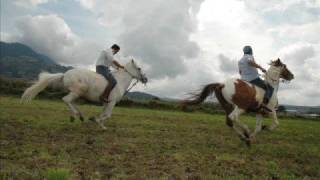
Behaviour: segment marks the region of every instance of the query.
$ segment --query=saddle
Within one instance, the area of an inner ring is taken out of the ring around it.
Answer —
[[[256,112],[268,113],[266,112],[273,112],[264,104],[268,104],[269,99],[272,97],[273,89],[267,82],[261,79],[258,79],[248,82],[253,85],[261,88],[265,90],[265,94],[263,98],[263,103],[261,104],[254,103],[256,104],[248,109],[251,111]]]

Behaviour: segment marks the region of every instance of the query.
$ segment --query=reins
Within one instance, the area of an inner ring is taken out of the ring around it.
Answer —
[[[276,82],[280,80],[273,79],[271,76],[269,76],[267,72],[265,74],[271,81]]]
[[[139,79],[131,73],[125,68],[124,67],[124,71],[128,73],[132,78],[137,79]]]
[[[270,76],[269,73],[269,69],[266,73],[265,71],[266,78],[270,79],[273,83],[280,82],[280,76],[279,79],[275,79]],[[282,70],[282,66],[280,70],[272,70],[275,71],[280,74],[279,75],[279,77]]]
[[[130,86],[132,87],[130,87],[125,91],[124,95],[126,95],[135,85],[136,87],[136,84],[140,81],[136,80],[136,82],[135,82]]]
[[[128,74],[133,78],[137,80],[130,86],[132,87],[130,87],[125,91],[124,95],[125,95],[135,86],[136,86],[139,81],[138,78],[131,73],[125,68],[124,67],[124,71],[128,73]]]
[[[286,83],[290,83],[290,81],[284,80],[285,79],[281,80],[280,81],[280,77],[278,80],[274,79],[269,75],[268,76],[268,72],[265,73],[265,74],[267,78],[268,78],[273,82],[279,82]],[[279,72],[280,74],[280,71]]]

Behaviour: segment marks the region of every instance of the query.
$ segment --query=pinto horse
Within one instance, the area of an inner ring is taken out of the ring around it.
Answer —
[[[184,101],[183,104],[186,105],[194,105],[199,104],[205,100],[207,96],[211,95],[214,91],[216,97],[226,113],[226,124],[234,129],[239,136],[241,140],[244,140],[248,146],[254,141],[257,133],[261,131],[262,127],[262,113],[259,108],[263,101],[265,90],[250,83],[239,79],[229,79],[222,83],[214,83],[206,85],[199,94],[194,95],[193,99]],[[269,129],[272,130],[276,128],[279,123],[277,117],[276,111],[276,107],[278,103],[277,94],[279,83],[281,78],[288,81],[292,80],[294,76],[288,69],[286,65],[282,63],[280,59],[275,60],[270,62],[271,66],[265,74],[265,79],[266,83],[270,84],[274,89],[273,94],[267,106],[271,111],[268,115],[271,115],[273,119],[273,123]],[[245,112],[256,112],[256,127],[254,132],[250,133],[248,126],[240,121],[239,116]]]
[[[75,118],[79,117],[82,122],[85,119],[79,109],[75,106],[74,101],[79,98],[82,97],[91,101],[100,102],[99,97],[103,92],[108,82],[103,76],[92,71],[84,69],[72,69],[64,73],[51,74],[49,73],[41,73],[39,76],[39,80],[33,85],[27,89],[25,91],[22,96],[21,101],[31,101],[34,97],[48,86],[57,86],[61,88],[69,91],[69,94],[61,99],[67,104],[71,111],[72,115],[69,117],[72,122]],[[102,127],[100,128],[106,129],[103,123],[106,119],[110,118],[112,113],[113,108],[118,101],[120,100],[127,90],[131,83],[133,79],[137,79],[143,83],[147,83],[147,78],[142,71],[132,59],[130,62],[126,64],[124,69],[121,69],[114,73],[115,78],[118,82],[110,94],[109,98],[111,102],[107,103],[104,103],[103,111],[98,118],[93,117],[89,119],[96,122]]]

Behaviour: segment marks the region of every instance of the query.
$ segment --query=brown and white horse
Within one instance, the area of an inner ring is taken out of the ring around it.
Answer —
[[[207,96],[211,95],[214,91],[216,97],[226,113],[226,122],[228,126],[233,127],[240,137],[240,139],[245,141],[249,146],[254,139],[256,135],[262,128],[262,112],[257,110],[263,101],[263,97],[265,92],[262,88],[255,86],[245,81],[238,79],[229,79],[222,83],[215,83],[209,84],[204,87],[200,93],[195,95],[192,100],[188,100],[184,101],[183,105],[194,105],[199,104],[205,100]],[[280,59],[276,60],[271,62],[270,67],[265,75],[265,81],[271,85],[274,89],[273,94],[267,106],[267,107],[273,111],[269,113],[273,119],[273,123],[269,129],[272,130],[276,128],[279,123],[277,117],[276,111],[276,107],[278,103],[277,94],[279,83],[281,78],[289,81],[293,79],[294,75],[288,69],[285,64],[282,63]],[[239,116],[245,112],[256,112],[256,127],[254,132],[250,133],[248,126],[240,121]]]

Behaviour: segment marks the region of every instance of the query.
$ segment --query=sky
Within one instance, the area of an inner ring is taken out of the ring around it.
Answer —
[[[147,86],[139,85],[132,90],[147,92],[161,97],[178,98],[184,98],[191,92],[197,91],[204,85],[215,82],[222,82],[228,78],[239,78],[237,67],[237,62],[243,55],[242,48],[246,45],[252,45],[256,62],[267,69],[269,61],[280,58],[296,77],[289,83],[281,83],[278,94],[279,102],[283,104],[314,106],[320,106],[320,0],[223,0],[176,0],[172,1],[154,0],[12,0],[1,0],[1,41],[10,42],[20,42],[29,46],[38,52],[48,56],[60,64],[82,68],[88,68],[94,70],[96,60],[101,50],[109,48],[114,43],[121,45],[121,51],[116,57],[123,65],[133,58],[146,73],[149,79]]]

